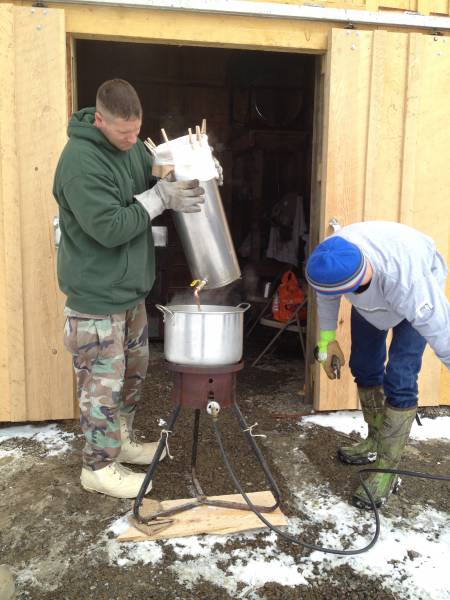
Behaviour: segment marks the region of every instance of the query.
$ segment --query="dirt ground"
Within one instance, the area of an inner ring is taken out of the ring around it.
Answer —
[[[152,547],[158,559],[144,563],[127,559],[126,544],[116,544],[114,560],[111,559],[111,544],[115,536],[108,526],[130,510],[130,502],[84,492],[79,485],[82,440],[76,422],[67,421],[58,424],[67,435],[72,451],[52,456],[38,440],[10,439],[0,446],[6,453],[0,457],[0,562],[10,566],[16,578],[17,598],[43,600],[95,599],[100,600],[225,600],[231,598],[248,598],[264,600],[324,599],[379,600],[408,597],[383,585],[383,577],[356,571],[349,564],[327,563],[325,555],[319,555],[304,584],[293,584],[282,578],[259,585],[230,584],[238,556],[245,566],[247,551],[263,554],[268,534],[223,537],[204,551],[221,558],[214,566],[225,583],[220,585],[200,576],[189,581],[178,573],[190,563],[195,571],[199,559],[187,553],[180,555],[174,545],[157,542]],[[267,438],[257,438],[283,495],[283,511],[290,517],[299,517],[299,533],[310,542],[318,541],[320,531],[330,527],[329,522],[319,523],[302,511],[299,500],[303,488],[317,489],[338,501],[347,502],[357,482],[356,469],[337,462],[335,449],[350,437],[334,430],[318,426],[301,427],[301,414],[308,414],[312,409],[303,403],[302,363],[292,357],[293,346],[289,341],[258,368],[247,367],[238,376],[238,402],[249,424],[258,423],[255,433],[266,433]],[[169,444],[174,460],[165,460],[157,470],[152,498],[168,499],[188,497],[193,412],[185,409],[179,418]],[[151,440],[159,437],[159,419],[169,419],[171,376],[164,363],[161,343],[153,343],[143,406],[136,420],[137,430]],[[426,509],[433,509],[450,517],[449,484],[409,478],[383,511],[394,522],[407,519]],[[197,471],[205,492],[212,495],[235,493],[218,451],[207,416],[201,419],[201,436]],[[264,479],[229,410],[222,410],[220,424],[231,461],[237,466],[247,491],[266,490]],[[449,442],[435,440],[411,444],[402,463],[405,468],[444,474],[450,473]],[[273,539],[272,546],[301,572],[302,561],[312,553],[300,546]],[[246,352],[248,366],[262,339]],[[23,453],[20,459],[13,454],[18,448]],[[324,577],[312,577],[324,569]],[[367,515],[369,532],[374,528]]]

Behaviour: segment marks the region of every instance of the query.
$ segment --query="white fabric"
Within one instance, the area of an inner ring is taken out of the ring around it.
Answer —
[[[160,145],[156,147],[155,151],[154,165],[174,165],[175,177],[177,181],[197,179],[200,181],[207,181],[218,178],[218,174],[206,134],[202,134],[199,142],[194,134],[192,136],[193,143],[191,144],[188,135],[180,137]]]
[[[303,201],[301,196],[296,196],[295,199],[296,204],[295,209],[295,213],[292,230],[292,236],[291,240],[285,241],[281,239],[279,226],[274,226],[270,228],[269,240],[266,255],[268,258],[272,258],[279,261],[298,266],[299,238],[302,238],[306,230],[303,207]],[[281,203],[286,203],[286,209],[288,209],[287,203],[289,202],[289,197],[285,200],[281,199]]]

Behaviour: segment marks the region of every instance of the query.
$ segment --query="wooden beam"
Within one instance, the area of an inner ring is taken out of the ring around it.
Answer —
[[[327,55],[317,58],[315,67],[313,133],[311,154],[312,154],[311,191],[309,236],[307,252],[308,257],[319,241],[319,233],[321,226],[322,170],[323,148],[323,142],[325,135],[324,117],[328,113],[325,104],[325,79]],[[318,324],[316,295],[310,291],[308,298],[308,312],[306,342],[305,380],[307,401],[315,406],[319,405],[320,379],[320,365],[314,360],[314,350],[317,342],[319,331]]]
[[[24,342],[24,318],[22,263],[19,164],[16,144],[17,136],[17,119],[23,118],[17,112],[15,102],[17,60],[15,38],[15,8],[10,4],[1,4],[0,9],[0,181],[0,391],[1,395],[0,408],[0,421],[25,420],[26,414],[26,392]]]
[[[323,23],[300,23],[287,20],[249,18],[237,16],[220,17],[216,15],[184,13],[166,11],[87,6],[65,5],[66,21],[66,31],[78,37],[134,42],[193,45],[198,46],[217,46],[231,48],[259,49],[311,53],[325,53],[330,25]]]
[[[366,175],[367,129],[369,114],[369,96],[371,73],[373,32],[333,29],[326,70],[325,89],[325,117],[323,159],[322,207],[319,231],[321,239],[331,234],[333,230],[328,225],[331,218],[336,218],[340,225],[344,226],[363,219],[363,201]],[[338,323],[337,336],[347,358],[347,363],[342,372],[342,379],[338,382],[328,380],[322,368],[315,384],[315,408],[321,410],[352,409],[358,406],[355,386],[348,367],[348,359],[350,355],[350,304],[342,299]]]
[[[53,177],[58,159],[66,140],[67,112],[66,67],[66,41],[64,11],[57,9],[14,7],[15,39],[15,108],[17,117],[14,134],[17,154],[19,158],[17,175],[20,182],[20,228],[20,238],[14,243],[22,249],[24,346],[26,360],[27,420],[70,418],[74,417],[71,359],[63,344],[64,298],[58,288],[56,273],[56,253],[54,239],[53,218],[59,211],[52,194]]]
[[[415,145],[414,169],[409,173],[412,180],[410,191],[412,195],[412,225],[432,237],[443,257],[447,258],[449,251],[448,242],[450,227],[450,182],[448,128],[444,124],[448,124],[450,119],[450,56],[447,49],[448,43],[439,36],[427,36],[416,34],[410,34],[411,38],[421,37],[420,45],[415,41],[413,46],[416,54],[410,58],[417,63],[417,77],[416,86],[408,94],[420,93],[420,101],[416,104]],[[419,399],[421,404],[439,404],[444,401],[440,396],[441,388],[441,364],[430,348],[426,349],[419,384]]]
[[[417,130],[420,111],[423,59],[424,39],[420,34],[409,34],[409,40],[407,62],[407,77],[404,96],[405,105],[403,111],[404,118],[402,174],[399,208],[399,221],[405,224],[412,225],[414,220],[415,174],[417,151]]]
[[[403,150],[402,143],[404,127],[403,111],[406,74],[405,66],[407,57],[408,35],[381,31],[374,32],[371,70],[371,85],[366,160],[366,175],[364,205],[364,219],[399,220],[398,201],[400,193],[403,158]]]
[[[385,88],[384,82],[385,78],[386,50],[388,34],[386,31],[375,32],[371,50],[371,70],[369,98],[369,106],[367,130],[367,145],[365,161],[365,173],[363,203],[363,214],[364,220],[369,220],[379,218],[377,211],[378,207],[376,200],[376,194],[379,187],[377,165],[379,164],[380,148],[383,124],[382,120]]]
[[[440,404],[446,405],[450,405],[450,370],[443,365],[441,367],[440,394]],[[450,275],[447,279],[446,291],[447,297],[450,302]],[[448,243],[448,254],[447,265],[450,265],[450,230],[449,228]]]

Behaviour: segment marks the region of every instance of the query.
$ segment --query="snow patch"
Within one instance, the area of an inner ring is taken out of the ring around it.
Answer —
[[[11,439],[32,439],[43,444],[47,451],[48,456],[58,455],[67,452],[72,448],[68,442],[75,438],[75,434],[65,432],[60,429],[54,424],[42,426],[37,426],[29,425],[15,426],[0,428],[0,444]]]
[[[157,542],[120,543],[113,540],[108,540],[108,552],[111,565],[126,566],[138,563],[155,564],[163,558],[164,547],[170,547],[179,558],[169,567],[180,582],[189,590],[202,581],[207,581],[224,589],[234,598],[249,597],[266,583],[273,582],[288,586],[309,586],[312,581],[328,579],[333,576],[333,569],[347,564],[355,573],[379,578],[386,590],[391,590],[399,600],[449,600],[450,586],[447,573],[450,562],[450,516],[431,508],[419,506],[412,516],[391,518],[380,514],[381,533],[377,544],[368,552],[353,556],[332,555],[315,551],[309,556],[295,559],[279,549],[276,533],[267,531],[233,535],[234,542],[243,544],[230,554],[226,546],[229,536],[196,536]],[[370,513],[362,512],[344,502],[332,494],[327,484],[318,486],[306,485],[293,490],[300,516],[289,519],[288,532],[302,538],[303,531],[313,523],[319,525],[320,533],[316,544],[334,548],[342,548],[342,539],[348,540],[352,549],[363,547],[371,540],[374,524]],[[126,526],[126,515],[114,522],[108,530],[120,534]],[[250,543],[258,534],[258,548]],[[365,531],[369,522],[369,532]]]
[[[131,514],[131,511],[112,522],[105,533],[104,539],[106,539],[106,549],[110,565],[116,565],[122,567],[139,563],[144,564],[157,564],[162,558],[163,554],[162,549],[158,543],[150,541],[130,542],[122,542],[109,538],[108,533],[117,536],[128,530],[130,526],[128,519]]]
[[[167,545],[171,546],[175,553],[181,558],[186,556],[199,557],[209,557],[214,546],[218,543],[223,543],[223,538],[216,536],[206,536],[201,538],[199,537],[192,536],[190,537],[180,538],[166,541]]]
[[[110,564],[122,567],[140,563],[145,565],[150,564],[154,565],[162,559],[163,555],[162,549],[157,542],[147,541],[121,543],[114,540],[107,541],[107,551]]]
[[[18,449],[13,449],[9,450],[9,449],[4,450],[0,448],[0,459],[5,458],[22,458],[23,454],[22,450]]]
[[[450,562],[450,519],[449,515],[428,507],[420,507],[417,516],[393,519],[380,514],[381,528],[379,540],[371,550],[365,553],[353,556],[339,556],[315,551],[308,557],[302,559],[301,564],[305,566],[319,561],[322,567],[320,577],[327,576],[333,568],[346,564],[356,572],[371,577],[377,576],[382,578],[384,587],[398,594],[398,598],[413,600],[444,600],[450,598],[450,586],[447,573]],[[325,485],[319,487],[305,486],[295,492],[298,506],[306,515],[308,519],[316,523],[322,523],[326,520],[332,527],[328,529],[322,529],[317,544],[334,548],[342,548],[342,538],[351,539],[351,548],[360,548],[368,543],[372,534],[362,535],[364,525],[371,521],[370,531],[374,532],[374,522],[371,513],[362,513],[331,494]]]
[[[311,423],[330,428],[343,433],[348,434],[355,432],[365,437],[367,433],[367,426],[363,418],[361,411],[337,411],[335,412],[312,415],[303,417],[299,424]],[[414,422],[411,431],[410,438],[413,439],[423,441],[434,439],[442,439],[450,441],[450,417],[442,416],[433,419],[427,418],[421,418],[422,426]]]
[[[119,536],[130,528],[130,524],[128,519],[132,514],[130,510],[129,512],[115,520],[111,524],[107,530],[107,532],[110,532],[116,536]]]
[[[230,566],[229,569],[235,579],[252,587],[260,587],[269,582],[277,582],[283,585],[291,586],[302,585],[308,585],[308,581],[304,577],[299,566],[295,564],[293,557],[287,555],[283,553],[279,553],[277,557],[271,558],[260,556],[255,552],[253,557],[244,562],[238,560],[235,565]]]
[[[224,561],[228,561],[230,555],[226,554],[213,553],[208,561],[205,557],[202,561],[197,559],[186,561],[176,561],[169,568],[176,576],[180,583],[190,591],[194,585],[202,580],[210,582],[226,590],[230,595],[234,596],[237,590],[237,581],[229,577],[217,564],[219,560]]]

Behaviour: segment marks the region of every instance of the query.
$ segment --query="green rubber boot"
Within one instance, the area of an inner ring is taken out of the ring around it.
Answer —
[[[368,426],[368,434],[366,439],[356,445],[341,447],[338,450],[338,456],[341,461],[345,463],[358,465],[372,463],[377,459],[377,454],[378,436],[383,420],[385,400],[384,392],[382,386],[374,387],[358,387],[358,394],[362,408],[364,419]]]
[[[383,422],[379,432],[378,453],[378,458],[373,467],[394,469],[398,467],[403,451],[407,443],[412,425],[416,415],[417,407],[402,409],[395,408],[386,403]],[[379,507],[386,502],[392,492],[396,493],[400,485],[400,480],[397,475],[386,473],[370,473],[364,482],[368,487],[377,507]],[[353,497],[353,504],[360,508],[371,508],[370,501],[364,489],[360,484]]]

